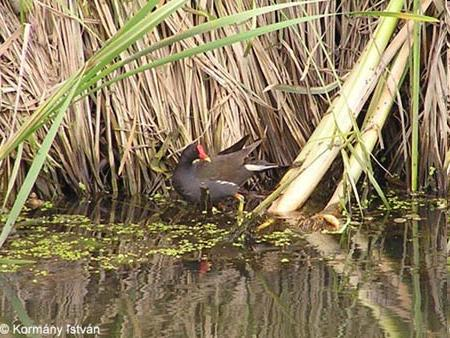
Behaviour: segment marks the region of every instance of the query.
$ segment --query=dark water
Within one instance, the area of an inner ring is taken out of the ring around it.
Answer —
[[[82,329],[94,328],[100,331],[99,336],[110,337],[447,337],[449,312],[447,305],[448,286],[447,243],[447,211],[425,204],[415,210],[422,220],[413,220],[416,216],[397,219],[398,215],[386,217],[379,216],[351,226],[347,234],[342,236],[316,233],[293,239],[290,244],[280,247],[264,244],[255,244],[252,248],[216,247],[200,254],[192,253],[181,259],[155,254],[143,263],[123,266],[115,270],[89,268],[90,263],[83,260],[68,262],[58,259],[48,259],[38,262],[34,269],[47,272],[39,275],[26,269],[0,274],[0,324],[7,324],[11,331],[4,337],[21,336],[11,332],[13,327],[49,326],[63,328],[62,336],[90,337],[96,334],[68,331],[67,325],[78,325]],[[125,222],[138,222],[150,216],[151,210],[123,204],[103,206],[87,203],[72,209],[68,207],[60,212],[88,215],[95,222],[106,222],[120,219]],[[120,250],[120,244],[111,250]]]

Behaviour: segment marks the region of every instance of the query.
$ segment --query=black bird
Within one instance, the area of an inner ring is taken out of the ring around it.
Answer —
[[[247,156],[261,143],[261,139],[245,147],[244,145],[250,136],[247,135],[237,142],[228,148],[220,152],[214,157],[211,160],[201,144],[193,143],[186,147],[181,154],[180,160],[175,169],[172,180],[175,190],[185,199],[191,202],[198,203],[202,202],[202,191],[206,190],[209,195],[209,200],[213,203],[215,203],[229,197],[234,197],[240,200],[240,211],[243,207],[243,198],[238,192],[241,185],[257,172],[280,167],[279,165],[263,162],[246,162]]]

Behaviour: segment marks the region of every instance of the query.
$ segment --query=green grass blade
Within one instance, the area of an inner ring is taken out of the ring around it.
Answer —
[[[11,175],[8,179],[8,185],[2,208],[3,209],[5,208],[11,192],[14,186],[15,181],[19,170],[22,157],[23,149],[23,144],[21,143],[18,148],[16,157]]]
[[[421,73],[420,75],[420,55],[421,33],[420,31],[421,27],[419,22],[415,22],[413,29],[413,50],[412,54],[411,91],[412,104],[411,115],[411,191],[416,192],[419,185],[419,110],[420,82]],[[420,13],[420,0],[414,0],[414,13]]]
[[[36,130],[44,124],[46,119],[52,115],[55,110],[55,108],[59,106],[67,92],[71,89],[73,79],[80,73],[76,73],[64,82],[62,86],[28,119],[22,124],[16,134],[4,144],[0,146],[0,160],[2,160],[22,142],[30,136]]]
[[[302,5],[320,2],[325,0],[311,0],[309,1],[303,1],[267,6],[220,18],[198,25],[180,33],[157,42],[146,48],[136,53],[132,56],[126,59],[116,63],[105,69],[89,81],[89,85],[81,87],[83,88],[89,87],[117,69],[143,56],[151,53],[157,50],[194,36],[233,24],[239,24],[257,16],[279,10]]]
[[[28,327],[32,327],[38,325],[31,318],[28,314],[23,302],[18,296],[12,284],[6,277],[7,276],[0,275],[0,285],[2,292],[6,297],[10,305],[11,303],[12,308],[20,323],[24,326]],[[35,338],[40,338],[41,336],[33,334],[28,335],[28,337]],[[2,323],[5,318],[2,317]]]
[[[153,12],[154,3],[158,1],[153,1],[145,6],[136,14],[137,18],[133,18],[125,24],[125,28],[119,31],[118,36],[115,36],[108,41],[105,46],[87,62],[85,77],[81,83],[87,82],[95,73],[117,56],[112,52],[120,53],[144,34],[153,28],[184,3],[187,0],[175,0]],[[61,106],[65,94],[69,89],[72,77],[66,80],[50,98],[41,106],[33,114],[29,119],[24,122],[17,133],[7,142],[0,146],[0,161],[4,158],[22,142],[43,125],[50,116]],[[78,89],[75,95],[76,97],[82,90]]]
[[[368,11],[364,12],[352,12],[348,14],[354,16],[378,17],[394,17],[400,19],[416,21],[421,22],[435,23],[439,23],[440,22],[437,18],[428,16],[411,13],[401,12],[393,12]]]
[[[103,49],[104,49],[110,45],[113,40],[118,38],[123,35],[135,25],[145,18],[148,14],[152,12],[156,5],[158,4],[159,0],[149,0],[147,4],[142,7],[135,15],[131,17],[131,19],[126,22],[112,38],[107,41],[106,42],[102,48]]]
[[[1,258],[0,259],[0,265],[22,265],[33,264],[37,262],[32,260],[19,259]]]
[[[117,77],[98,86],[91,90],[83,96],[86,96],[101,89],[121,80],[153,68],[169,63],[181,60],[192,56],[210,51],[214,49],[230,45],[234,43],[241,42],[272,32],[286,28],[300,23],[322,18],[334,15],[335,14],[324,14],[322,15],[317,15],[288,20],[269,25],[252,30],[244,32],[231,36],[206,43],[200,46],[194,47],[175,54],[173,54],[127,72]]]
[[[0,235],[0,247],[2,247],[13,227],[25,203],[27,198],[33,187],[41,169],[46,159],[54,139],[63,120],[66,111],[73,99],[83,77],[84,70],[78,73],[68,82],[72,87],[69,93],[66,97],[57,114],[54,121],[39,150],[30,168],[23,184],[20,189],[14,204],[9,214],[5,225],[4,226]]]
[[[145,34],[150,31],[175,11],[181,7],[187,0],[173,0],[161,7],[154,12],[147,13],[147,15],[142,18],[132,26],[126,24],[129,28],[127,31],[122,31],[120,35],[112,37],[108,45],[97,53],[88,61],[88,65],[91,66],[86,76],[89,77],[102,69],[127,48]],[[143,15],[139,11],[138,16]]]
[[[64,95],[68,90],[70,78],[61,87],[22,125],[17,133],[6,143],[0,147],[0,160],[3,159],[13,150],[36,130],[43,125],[50,116],[62,103]],[[182,36],[185,38],[211,29],[218,24],[222,26],[238,21],[239,23],[248,18],[259,13],[263,14],[278,8],[286,8],[302,4],[319,2],[323,0],[313,0],[309,1],[278,5],[252,10],[252,14],[246,12],[220,19],[214,20],[214,25],[209,24],[198,28],[194,28]],[[119,78],[116,81],[132,75],[144,70],[156,67],[183,58],[227,45],[234,42],[223,39],[218,42],[211,43],[178,54],[153,62],[150,66],[126,75]],[[94,65],[95,69],[101,69],[106,63],[106,59],[101,61],[101,67],[96,60],[100,60],[97,54],[93,61],[88,61],[87,66],[88,69],[82,82],[76,94],[77,96],[85,89],[94,84],[97,80],[93,81],[88,79],[92,77],[95,72],[90,66]],[[274,29],[267,29],[268,26],[251,31],[248,37],[241,39],[242,41],[277,29],[281,29],[288,26],[287,21],[276,24],[283,26],[276,27],[270,26]],[[163,19],[168,12],[167,9],[174,10],[183,2],[181,0],[177,0],[161,14],[160,9],[151,13],[152,16],[157,15],[158,19],[151,22],[158,22]],[[135,41],[128,40],[120,42],[121,46],[129,45]],[[173,43],[176,39],[163,42],[158,46],[160,48],[168,43]],[[295,19],[299,22],[303,22],[314,18],[307,18]],[[109,51],[104,57],[110,59],[114,56]],[[117,46],[110,42],[110,47],[118,51]],[[134,38],[138,40],[139,36],[135,34]],[[147,22],[146,30],[150,29]],[[143,15],[141,11],[136,15]],[[250,34],[253,32],[260,32],[257,34]],[[241,15],[242,21],[238,20]],[[294,24],[297,22],[292,22],[289,24]],[[97,90],[103,87],[97,87]],[[140,21],[136,19],[134,22]],[[123,33],[124,37],[127,34]],[[204,46],[208,47],[206,50]]]

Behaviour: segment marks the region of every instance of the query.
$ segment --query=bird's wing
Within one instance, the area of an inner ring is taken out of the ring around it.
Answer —
[[[250,136],[251,135],[245,135],[245,136],[235,143],[229,147],[219,152],[217,155],[224,155],[236,152],[242,149]]]
[[[249,145],[236,152],[214,156],[211,162],[201,161],[195,163],[195,171],[197,176],[201,181],[210,180],[218,180],[232,182],[236,184],[240,184],[252,175],[244,166],[246,157],[260,144],[262,140],[259,140]]]

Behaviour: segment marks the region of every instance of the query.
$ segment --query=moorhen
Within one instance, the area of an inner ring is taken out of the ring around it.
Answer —
[[[173,176],[173,185],[176,191],[185,199],[191,202],[198,203],[203,202],[203,193],[206,189],[211,204],[229,197],[234,197],[240,200],[240,212],[243,207],[243,198],[238,192],[240,186],[253,175],[257,172],[280,167],[279,165],[263,162],[246,162],[247,157],[263,140],[259,140],[245,147],[243,147],[249,136],[247,135],[237,142],[228,148],[220,152],[214,157],[210,159],[201,144],[193,143],[186,147],[181,154],[180,160],[175,169]]]

